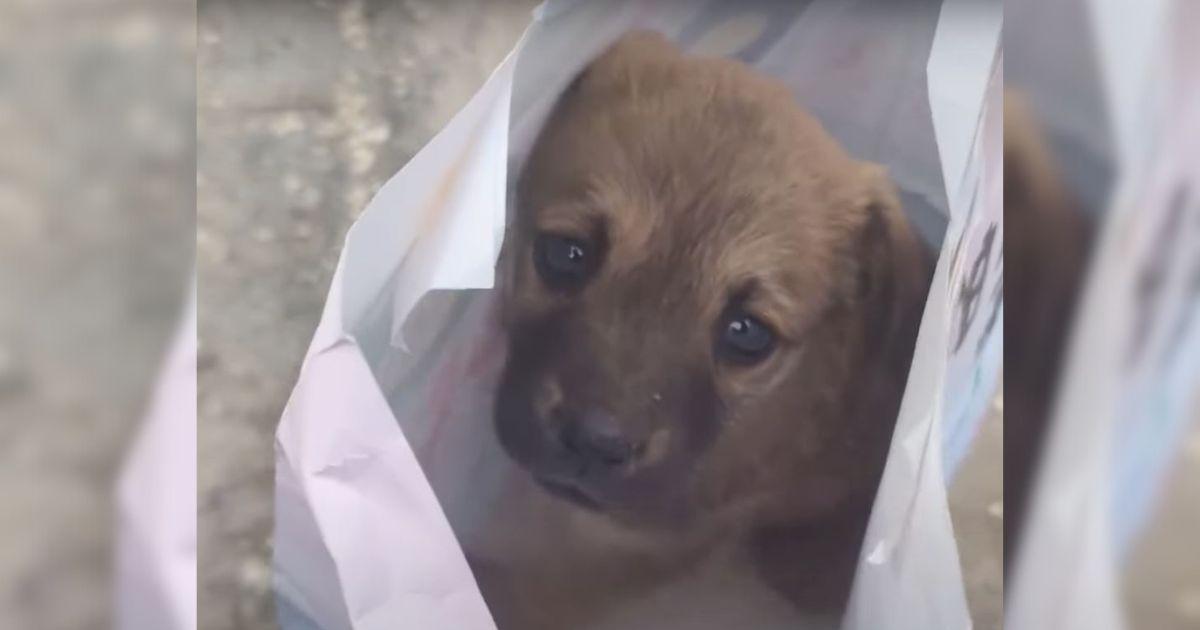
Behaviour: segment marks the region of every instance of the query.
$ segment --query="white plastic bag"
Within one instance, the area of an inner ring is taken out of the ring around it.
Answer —
[[[628,29],[657,29],[690,51],[734,56],[784,81],[856,158],[887,164],[917,229],[942,251],[910,381],[847,619],[851,628],[969,628],[956,550],[947,510],[943,470],[957,462],[993,389],[999,360],[1000,304],[990,299],[1002,233],[991,229],[1000,210],[992,187],[1000,146],[979,139],[986,89],[998,90],[999,2],[894,3],[830,0],[795,3],[625,2],[553,2],[542,6],[520,44],[460,113],[406,167],[385,185],[351,229],[319,325],[278,431],[275,554],[276,584],[283,628],[494,628],[461,550],[486,534],[494,504],[508,489],[511,466],[491,435],[491,397],[505,342],[491,324],[493,268],[504,230],[506,191],[557,95],[582,66]],[[965,285],[978,297],[963,312],[955,303]],[[718,580],[704,586],[728,595],[739,587]],[[761,608],[750,594],[734,597],[749,609]],[[943,434],[953,437],[958,453],[943,448]],[[992,272],[974,272],[977,260]]]
[[[1200,22],[1194,3],[1157,1],[1136,7],[1107,0],[1093,0],[1077,8],[1088,16],[1098,45],[1100,71],[1120,173],[1104,214],[1077,311],[1055,402],[1008,593],[1007,624],[1020,630],[1117,630],[1126,626],[1119,591],[1120,560],[1149,513],[1167,466],[1175,454],[1200,398],[1200,176],[1200,88],[1193,72],[1197,54],[1194,33]]]

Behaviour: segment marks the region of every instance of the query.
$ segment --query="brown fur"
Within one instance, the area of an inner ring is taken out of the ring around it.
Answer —
[[[578,555],[555,551],[514,573],[476,563],[501,627],[569,627],[561,620],[532,623],[529,609],[574,611],[581,616],[681,569],[721,544],[742,549],[769,582],[803,608],[826,610],[842,607],[893,427],[928,279],[924,258],[881,168],[852,160],[782,86],[733,61],[685,57],[659,35],[639,31],[625,36],[586,69],[567,90],[540,135],[518,185],[518,208],[504,251],[503,319],[510,337],[510,358],[498,395],[496,422],[501,441],[514,460],[538,476],[558,462],[560,424],[584,408],[603,407],[644,446],[636,458],[609,474],[578,479],[578,484],[598,505],[596,518],[648,543]],[[593,276],[577,292],[550,291],[535,269],[532,251],[537,233],[567,234],[595,244],[603,260]],[[774,329],[779,345],[764,362],[751,366],[727,365],[713,352],[717,322],[734,300]],[[577,513],[584,510],[557,500],[550,509]],[[642,576],[641,584],[615,588],[633,573]]]

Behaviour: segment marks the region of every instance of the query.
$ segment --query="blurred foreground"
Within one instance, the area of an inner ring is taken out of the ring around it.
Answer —
[[[182,1],[93,2],[58,0],[51,2],[7,2],[0,4],[0,247],[0,498],[0,627],[16,629],[101,628],[109,626],[112,598],[113,482],[145,408],[151,385],[179,316],[192,263],[194,216],[194,7]]]
[[[1005,352],[1006,404],[1005,467],[1006,621],[1014,628],[1110,628],[1181,629],[1200,627],[1200,556],[1189,552],[1200,513],[1200,290],[1200,66],[1195,34],[1200,31],[1200,6],[1189,2],[1132,3],[1064,0],[1053,3],[1011,1],[1006,4],[1006,129],[1005,222],[1008,229]]]

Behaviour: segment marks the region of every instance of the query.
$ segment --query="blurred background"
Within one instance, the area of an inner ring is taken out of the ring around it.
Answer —
[[[112,599],[113,482],[145,408],[151,385],[177,321],[193,263],[195,136],[194,5],[181,0],[0,2],[0,498],[0,627],[16,629],[108,628]]]

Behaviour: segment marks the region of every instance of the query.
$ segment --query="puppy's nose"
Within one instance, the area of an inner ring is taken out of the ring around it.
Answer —
[[[613,415],[598,409],[590,409],[581,413],[574,419],[565,423],[562,430],[562,441],[567,450],[588,464],[611,468],[620,466],[632,460],[637,455],[638,445],[622,428],[617,420]]]

